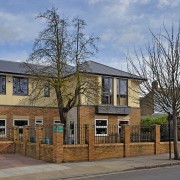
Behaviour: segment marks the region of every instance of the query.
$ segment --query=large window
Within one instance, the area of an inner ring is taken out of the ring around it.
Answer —
[[[120,105],[128,105],[128,81],[123,79],[117,79],[117,104]]]
[[[19,77],[13,77],[13,94],[16,95],[28,95],[28,80],[27,78]]]
[[[95,119],[95,135],[98,136],[107,136],[108,134],[108,120],[106,119]]]
[[[6,135],[6,120],[4,119],[0,119],[0,137],[5,137]]]
[[[0,76],[0,94],[5,94],[6,92],[6,77],[4,76]]]
[[[113,79],[109,77],[103,77],[102,80],[102,104],[113,104]]]

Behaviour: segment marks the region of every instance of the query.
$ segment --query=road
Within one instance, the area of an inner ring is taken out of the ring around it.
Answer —
[[[180,166],[169,166],[171,167],[156,168],[144,170],[137,170],[124,172],[114,173],[102,175],[97,175],[86,177],[76,178],[72,178],[72,179],[92,180],[111,180],[109,179],[116,180],[180,180]]]

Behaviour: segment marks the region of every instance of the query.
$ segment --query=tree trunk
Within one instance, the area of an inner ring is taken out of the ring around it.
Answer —
[[[173,131],[174,145],[174,159],[177,160],[179,159],[178,142],[177,127],[177,111],[175,110],[173,110],[173,118],[172,116],[173,122]]]

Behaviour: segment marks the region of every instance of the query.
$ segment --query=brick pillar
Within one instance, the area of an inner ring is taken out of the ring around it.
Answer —
[[[125,125],[123,126],[124,130],[124,157],[129,157],[130,155],[130,129],[131,131],[130,125]]]
[[[16,126],[14,126],[13,129],[13,141],[19,141],[19,128]]]
[[[23,155],[26,155],[26,147],[27,143],[29,140],[29,126],[25,125],[27,126],[23,126]]]
[[[58,125],[54,125],[53,128],[53,162],[57,163],[61,163],[63,160],[63,124],[56,124]]]
[[[159,154],[160,152],[160,125],[156,125],[154,126],[155,132],[154,130],[155,144],[155,148],[154,146],[155,150],[155,154]]]
[[[37,125],[36,128],[36,159],[40,159],[40,144],[42,144],[43,138],[43,125]]]
[[[95,153],[94,150],[95,152],[94,148],[95,134],[95,127],[93,125],[89,125],[87,129],[88,143],[88,157],[89,161],[91,161],[95,159]]]

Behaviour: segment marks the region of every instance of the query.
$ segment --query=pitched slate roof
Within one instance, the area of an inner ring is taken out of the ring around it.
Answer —
[[[82,64],[82,69],[86,69],[84,71],[91,74],[103,75],[108,76],[121,77],[135,79],[144,80],[144,79],[140,77],[129,73],[121,70],[119,70],[115,68],[110,67],[106,65],[98,63],[98,62],[91,61],[87,61]]]
[[[82,63],[80,67],[82,72],[99,75],[112,76],[117,77],[132,78],[141,80],[145,80],[144,79],[138,76],[130,74],[121,70],[116,69],[103,64],[98,63],[93,61],[84,61],[86,62]],[[20,62],[10,61],[0,60],[0,73],[1,73],[20,74],[28,75],[28,74],[25,70],[24,66],[24,62]],[[73,68],[73,66],[68,65],[66,66],[68,70],[69,71],[65,72],[66,75],[70,75],[74,73],[72,72],[75,72],[75,68]],[[38,68],[40,69],[45,67],[46,66],[38,65],[37,64]],[[32,64],[32,66],[36,66],[36,65]],[[29,74],[30,76],[30,73]]]

